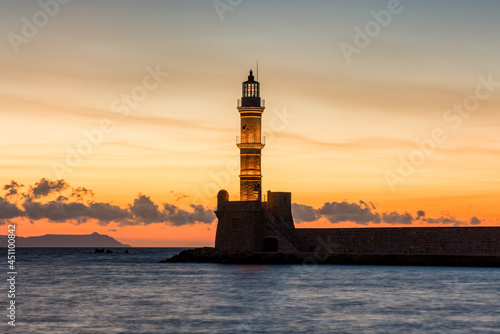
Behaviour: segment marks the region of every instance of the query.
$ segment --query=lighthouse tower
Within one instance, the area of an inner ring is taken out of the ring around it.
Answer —
[[[238,100],[238,109],[241,121],[240,128],[240,135],[236,145],[240,150],[240,201],[230,201],[229,193],[225,190],[220,190],[217,195],[217,208],[215,212],[218,220],[215,244],[215,248],[221,251],[235,252],[246,251],[273,251],[288,252],[295,251],[301,247],[300,241],[296,240],[294,233],[295,229],[291,212],[291,192],[274,192],[268,191],[266,200],[262,201],[261,151],[264,147],[261,122],[264,109],[264,102],[260,97],[260,84],[254,78],[251,69],[248,78],[242,85],[242,98]]]
[[[248,78],[242,85],[242,98],[238,100],[238,110],[240,114],[241,124],[240,128],[241,134],[237,142],[237,146],[240,150],[240,201],[261,201],[262,178],[261,169],[261,150],[265,145],[262,141],[261,124],[262,114],[264,110],[264,100],[260,98],[260,83],[255,80],[251,69]]]

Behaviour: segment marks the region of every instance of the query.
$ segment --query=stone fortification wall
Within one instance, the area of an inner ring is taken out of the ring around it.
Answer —
[[[323,229],[295,228],[295,235],[302,243],[305,251],[311,251],[333,253],[387,254],[464,255],[500,255],[500,227],[417,227],[409,228],[341,228]]]
[[[240,250],[241,251],[255,251],[263,249],[263,242],[265,231],[265,225],[262,213],[262,208],[260,203],[255,201],[219,201],[218,207],[216,213],[218,221],[215,244],[216,248],[221,250],[230,251]]]

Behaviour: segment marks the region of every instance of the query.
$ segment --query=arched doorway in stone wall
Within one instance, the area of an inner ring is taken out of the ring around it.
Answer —
[[[264,251],[267,252],[277,252],[278,250],[278,239],[273,237],[266,237],[268,238],[264,238]]]

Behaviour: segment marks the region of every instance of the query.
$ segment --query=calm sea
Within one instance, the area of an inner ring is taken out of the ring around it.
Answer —
[[[132,248],[126,255],[123,248],[112,254],[92,254],[93,249],[17,249],[16,312],[16,328],[7,325],[7,282],[3,280],[0,303],[4,302],[1,333],[500,333],[500,268],[470,268],[312,265],[308,266],[286,265],[266,266],[204,264],[161,264],[156,262],[177,253],[181,249],[163,248]],[[4,274],[6,278],[7,267],[5,263]],[[2,254],[7,262],[4,248]]]

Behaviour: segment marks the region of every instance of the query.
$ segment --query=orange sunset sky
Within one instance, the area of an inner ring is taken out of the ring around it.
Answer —
[[[216,228],[215,197],[219,189],[227,189],[232,200],[239,200],[239,153],[234,141],[240,130],[236,101],[241,95],[241,85],[258,59],[262,98],[267,101],[262,121],[267,144],[262,153],[263,190],[291,191],[296,227],[475,226],[500,226],[500,46],[498,42],[500,2],[496,1],[394,1],[145,1],[12,1],[0,3],[0,88],[0,221],[7,235],[7,223],[16,223],[18,236],[103,233],[133,246],[213,246]]]

